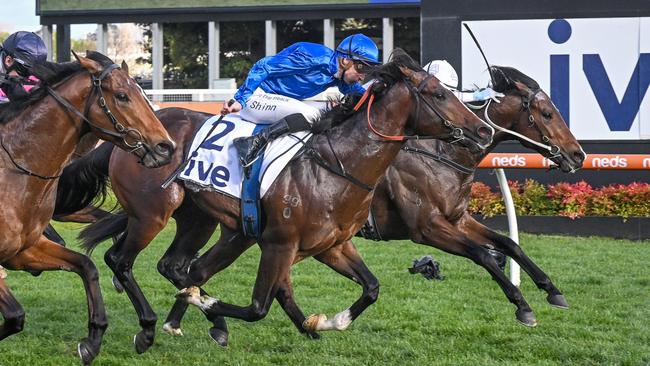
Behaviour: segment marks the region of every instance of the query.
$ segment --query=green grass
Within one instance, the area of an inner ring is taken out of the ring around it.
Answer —
[[[98,248],[93,257],[100,269],[102,286],[110,323],[96,365],[424,365],[571,365],[616,364],[629,365],[650,364],[650,283],[647,261],[650,256],[650,242],[633,242],[594,238],[574,238],[522,235],[522,243],[528,253],[549,275],[563,292],[571,305],[568,311],[551,308],[529,278],[522,273],[522,291],[535,311],[539,324],[536,328],[527,328],[515,322],[514,308],[484,270],[467,260],[407,242],[375,243],[355,240],[366,261],[382,283],[379,302],[370,307],[346,332],[323,332],[321,341],[312,341],[300,336],[276,302],[266,318],[256,324],[230,319],[230,345],[226,349],[218,347],[207,335],[208,323],[196,308],[190,308],[183,325],[184,337],[175,338],[160,332],[153,347],[142,356],[133,352],[132,337],[139,329],[136,316],[126,295],[116,293],[110,284],[111,274],[101,259],[108,243]],[[44,273],[39,279],[24,273],[10,272],[8,282],[27,313],[25,331],[0,342],[0,365],[77,365],[76,342],[85,336],[87,316],[82,284],[76,275],[62,272]],[[330,316],[348,307],[360,295],[359,287],[314,260],[308,260],[294,267],[293,278],[297,301],[306,313],[324,312]],[[135,267],[136,275],[159,317],[159,329],[173,300],[174,288],[157,274],[156,263],[170,241],[174,230],[171,224],[140,257]],[[206,289],[224,301],[248,305],[260,250],[254,247],[232,266],[207,284]],[[406,273],[411,260],[425,254],[433,254],[447,279],[441,282],[424,280],[421,276]],[[68,224],[57,226],[70,243],[78,226]]]

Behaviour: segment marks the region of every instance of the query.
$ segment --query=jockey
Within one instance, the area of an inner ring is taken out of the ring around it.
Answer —
[[[320,44],[300,42],[286,48],[276,55],[263,58],[253,65],[246,80],[230,102],[225,105],[220,114],[224,114],[241,111],[240,115],[243,119],[260,124],[271,124],[256,135],[235,140],[236,145],[242,156],[242,163],[246,168],[255,160],[259,152],[269,141],[286,133],[309,130],[312,122],[320,113],[318,109],[301,101],[335,86],[345,95],[355,93],[364,93],[365,89],[359,83],[371,67],[379,64],[379,54],[377,45],[368,37],[362,34],[354,34],[344,39],[334,51]]]
[[[445,60],[435,60],[430,62],[423,67],[429,74],[433,75],[449,89],[455,93],[459,99],[465,103],[483,101],[490,99],[500,104],[499,98],[504,96],[504,94],[495,91],[489,87],[471,92],[465,92],[458,90],[458,77],[454,68]]]
[[[38,79],[30,75],[30,69],[37,63],[46,61],[47,55],[47,50],[44,43],[40,37],[32,32],[19,31],[12,34],[6,39],[0,48],[0,102],[11,100],[25,96],[28,92],[38,80]]]

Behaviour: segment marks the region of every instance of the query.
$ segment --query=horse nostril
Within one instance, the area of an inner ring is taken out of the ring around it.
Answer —
[[[577,151],[573,154],[576,161],[582,163],[586,158],[586,156],[584,152],[580,151]]]
[[[492,130],[489,128],[485,126],[482,126],[477,129],[477,131],[478,135],[482,138],[487,139],[491,137],[492,135]]]
[[[173,142],[169,141],[165,141],[165,142],[158,143],[155,147],[155,151],[162,156],[169,157],[172,155],[175,149],[175,145]]]

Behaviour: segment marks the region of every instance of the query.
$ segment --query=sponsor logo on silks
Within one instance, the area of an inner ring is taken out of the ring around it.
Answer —
[[[582,54],[582,70],[592,90],[610,130],[615,131],[629,131],[639,110],[644,97],[650,84],[650,53],[640,53],[636,64],[620,102],[599,54]],[[570,124],[570,54],[551,54],[550,63],[551,98],[567,123]],[[551,22],[548,28],[548,35],[551,41],[557,44],[563,44],[570,40],[572,32],[571,24],[566,19],[556,19]]]
[[[650,158],[647,158],[643,159],[642,163],[642,167],[645,169],[649,169],[650,167]]]
[[[249,108],[260,111],[274,111],[278,108],[276,104],[262,103],[256,100],[254,100],[248,105],[248,109]]]

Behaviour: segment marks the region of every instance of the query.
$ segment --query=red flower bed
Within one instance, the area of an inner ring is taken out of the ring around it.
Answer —
[[[523,184],[515,181],[508,181],[516,210],[518,215],[540,215],[563,216],[574,218],[585,216],[619,216],[624,218],[633,217],[650,217],[650,183],[632,183],[628,185],[612,185],[600,188],[594,188],[584,181],[573,184],[567,183],[558,183],[545,186],[532,180],[526,180]],[[500,192],[494,192],[486,185],[476,181],[472,187],[472,194],[469,207],[469,211],[473,214],[478,214],[488,217],[505,213],[505,209]]]

